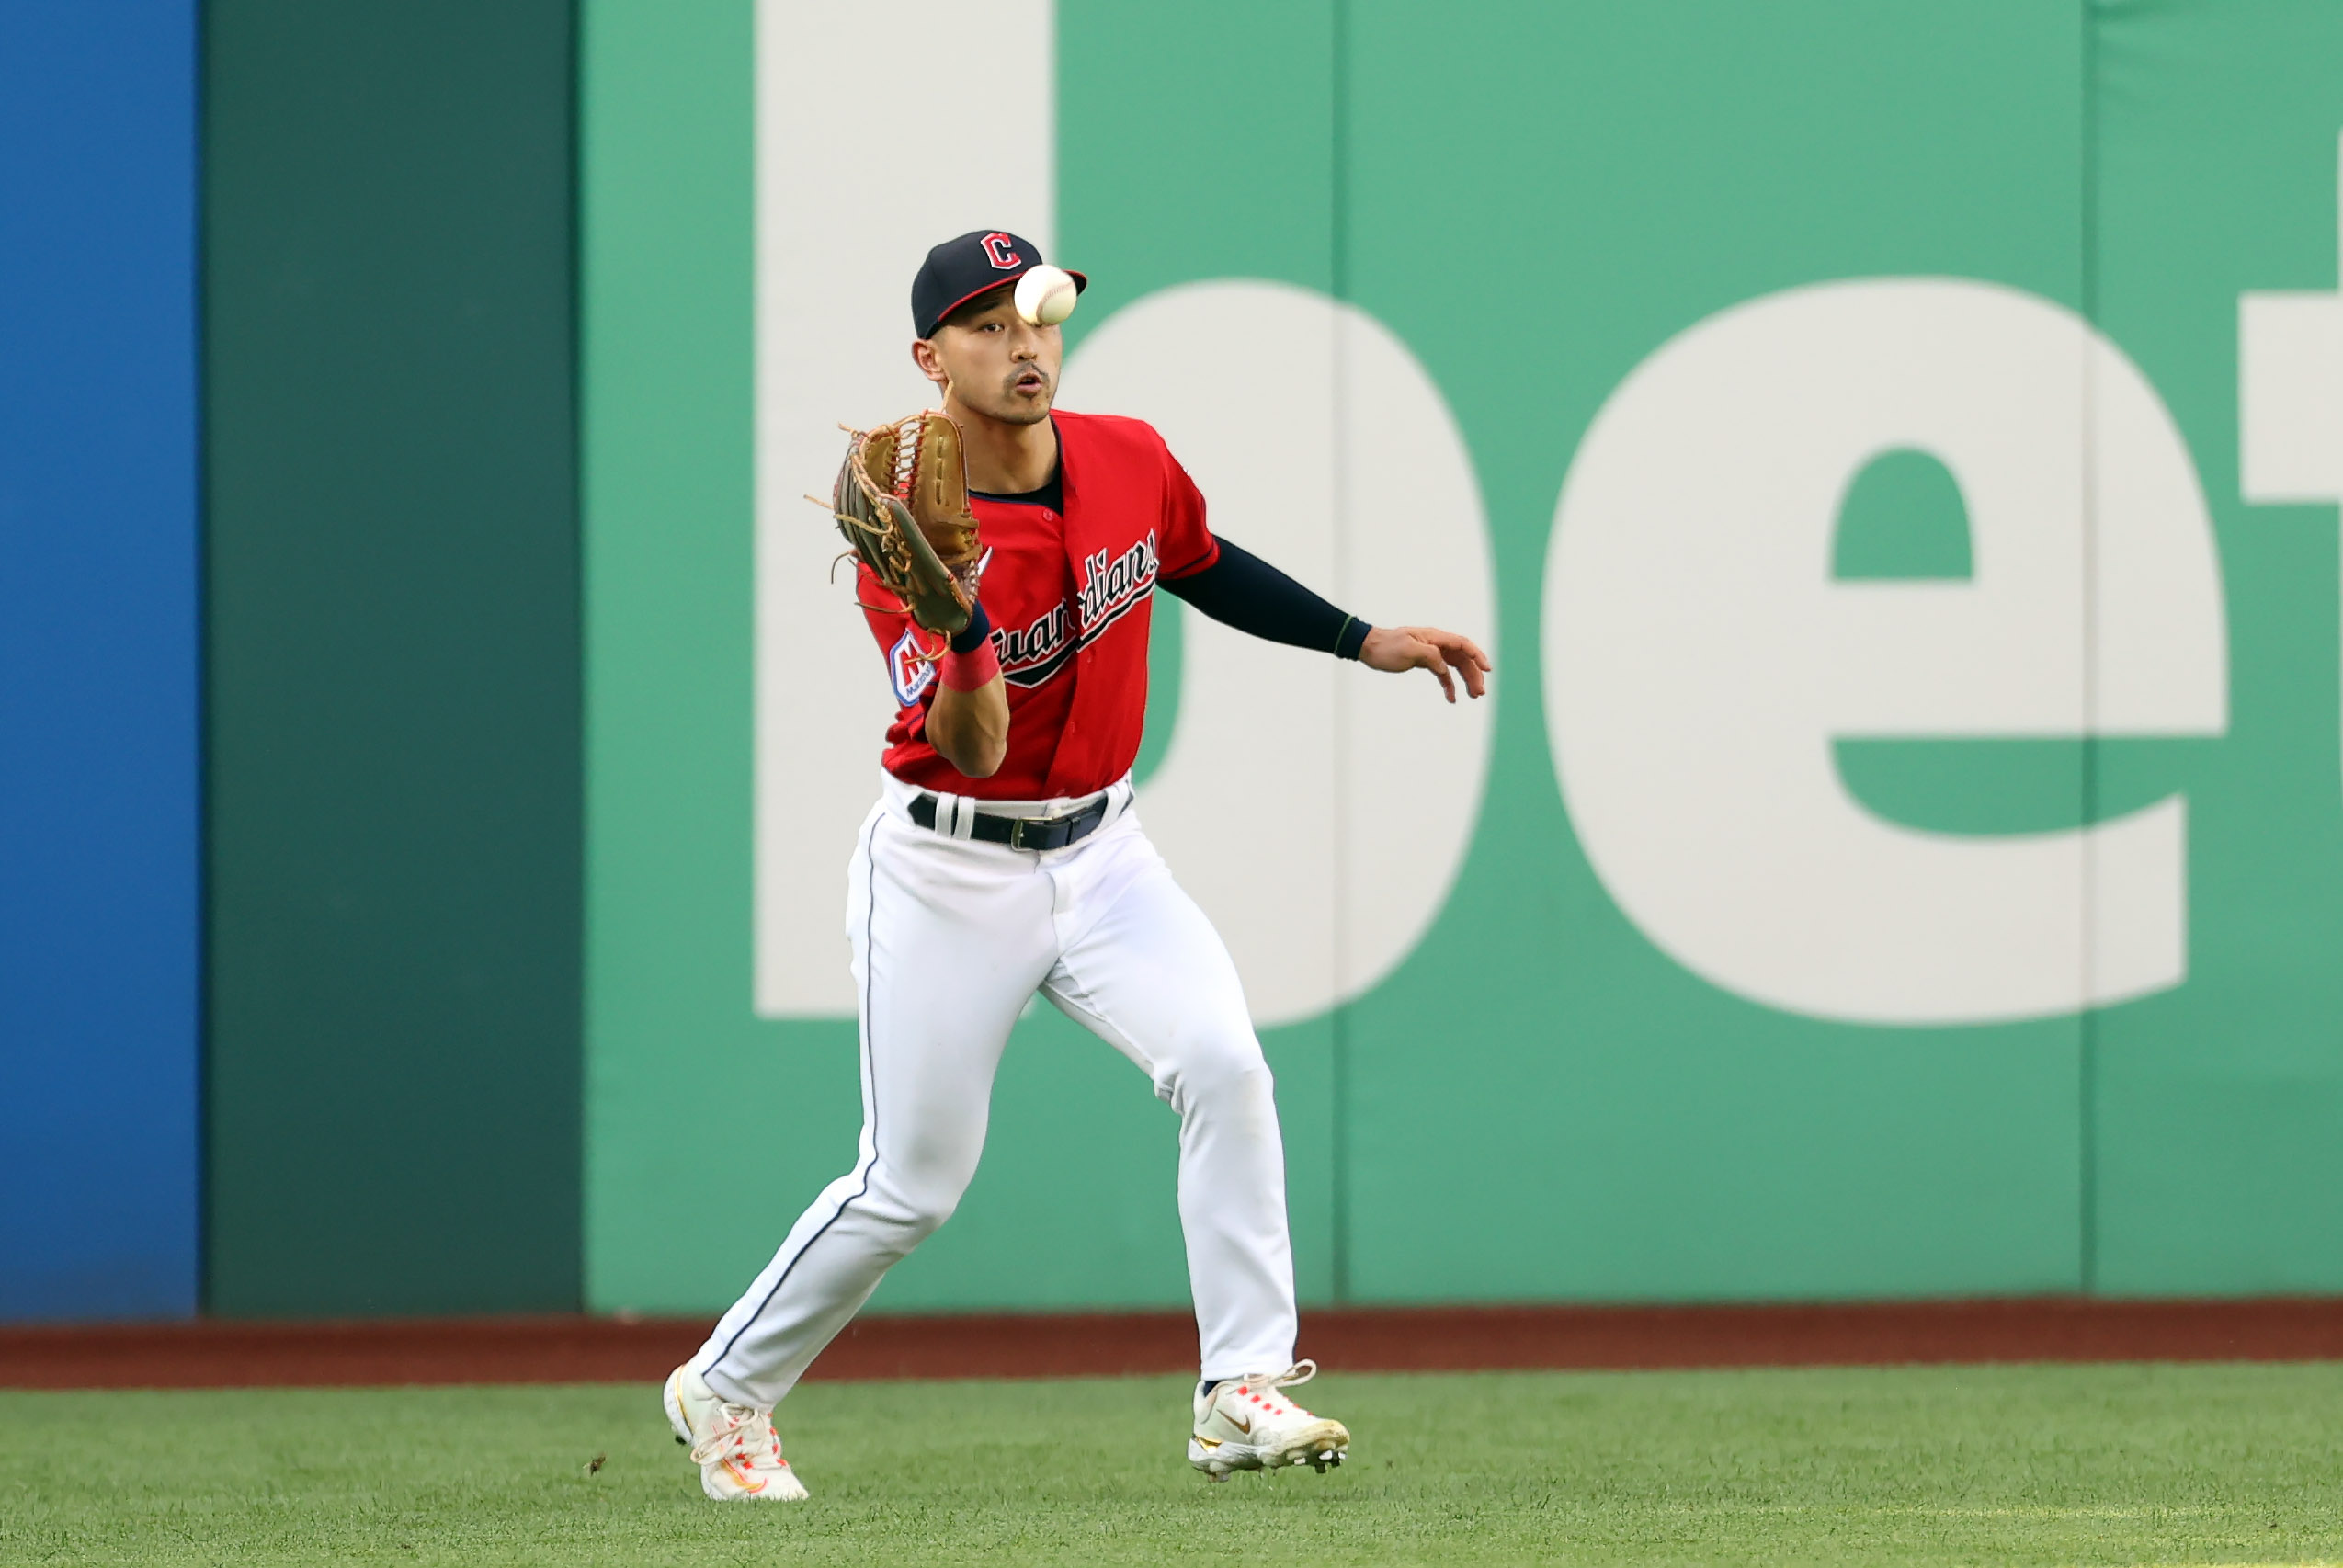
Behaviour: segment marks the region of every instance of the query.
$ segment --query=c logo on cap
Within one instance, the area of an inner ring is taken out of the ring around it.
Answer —
[[[1014,248],[1011,235],[996,232],[984,235],[981,244],[993,268],[1000,270],[1010,269],[1021,265],[1021,258]]]

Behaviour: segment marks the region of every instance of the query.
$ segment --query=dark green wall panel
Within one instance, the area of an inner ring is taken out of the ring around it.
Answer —
[[[210,871],[209,1301],[222,1314],[414,1312],[563,1308],[578,1300],[580,715],[573,412],[572,16],[566,1],[214,0],[206,36]]]

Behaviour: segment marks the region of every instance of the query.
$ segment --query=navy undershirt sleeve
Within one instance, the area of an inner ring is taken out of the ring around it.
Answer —
[[[1335,653],[1339,658],[1357,659],[1371,625],[1343,611],[1271,565],[1217,534],[1218,558],[1211,565],[1179,578],[1163,580],[1159,586],[1212,619],[1266,641]]]

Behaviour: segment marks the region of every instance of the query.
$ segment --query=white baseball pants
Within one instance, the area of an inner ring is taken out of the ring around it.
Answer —
[[[852,858],[847,929],[859,999],[864,1121],[859,1162],[805,1210],[771,1262],[720,1322],[693,1365],[723,1399],[761,1408],[775,1405],[872,1292],[886,1269],[949,1219],[979,1164],[996,1065],[1019,1011],[1037,991],[1134,1062],[1180,1117],[1177,1193],[1200,1343],[1202,1377],[1214,1380],[1283,1369],[1292,1362],[1296,1325],[1281,1141],[1271,1082],[1230,956],[1208,919],[1176,882],[1139,825],[1127,780],[1111,789],[1109,821],[1075,846],[1036,854],[920,828],[907,813],[917,790],[888,776]],[[1052,815],[1082,802],[984,803],[995,814]]]

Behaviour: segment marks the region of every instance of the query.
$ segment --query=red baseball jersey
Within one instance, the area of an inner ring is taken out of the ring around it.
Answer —
[[[1094,793],[1120,779],[1135,761],[1143,728],[1151,601],[1157,579],[1176,579],[1210,566],[1220,551],[1206,525],[1204,498],[1153,427],[1133,418],[1058,413],[1052,415],[1059,439],[1063,512],[1025,502],[972,501],[984,552],[980,587],[1012,713],[1006,760],[990,778],[970,779],[940,756],[924,736],[936,686],[936,667],[916,656],[943,644],[901,614],[871,609],[891,597],[864,567],[859,569],[866,616],[884,654],[899,712],[889,730],[882,763],[896,777],[922,788],[992,800],[1039,801]]]

